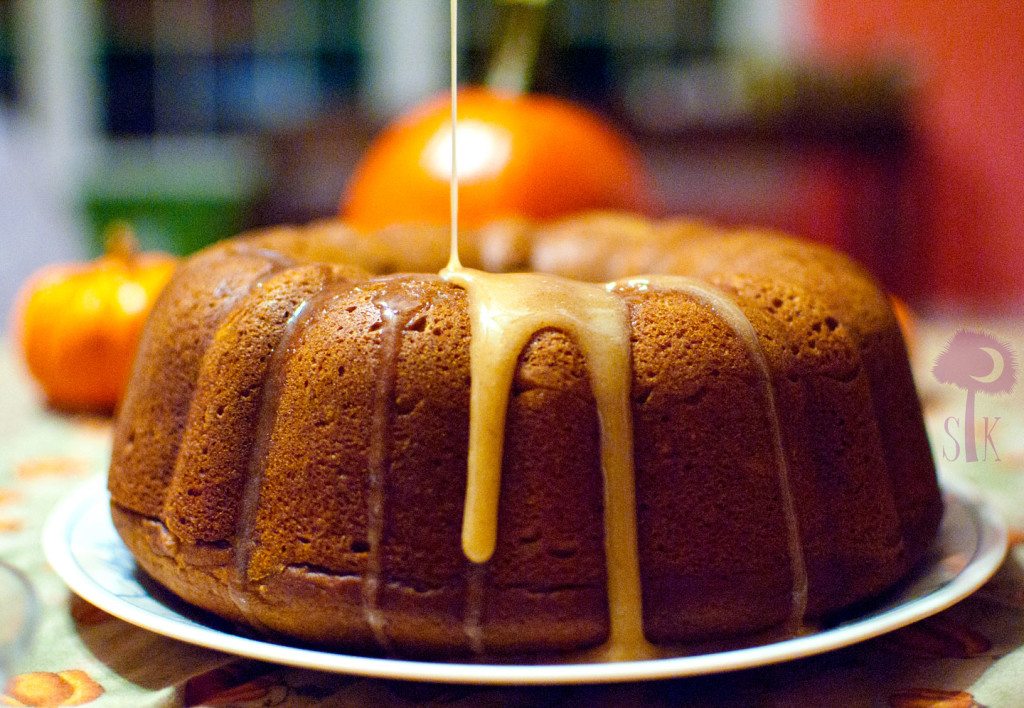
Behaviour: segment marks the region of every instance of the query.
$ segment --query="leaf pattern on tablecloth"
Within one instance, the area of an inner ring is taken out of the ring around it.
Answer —
[[[281,682],[280,678],[272,676],[265,676],[209,696],[200,704],[204,706],[254,706],[267,707],[284,705],[289,695],[289,688]]]
[[[921,688],[903,691],[893,694],[889,698],[889,705],[893,708],[986,708],[976,701],[971,694],[965,691],[959,691]]]
[[[9,488],[0,488],[0,507],[9,506],[14,508],[3,510],[8,514],[20,510],[21,504],[15,504],[22,501],[23,496],[18,490]],[[13,533],[23,530],[24,526],[24,521],[16,516],[9,516],[5,515],[0,517],[0,533]]]
[[[115,619],[112,615],[98,608],[74,594],[71,594],[68,603],[69,611],[72,618],[79,626],[95,626]]]
[[[88,461],[76,457],[66,456],[47,456],[28,459],[19,464],[16,469],[16,475],[19,479],[28,480],[43,477],[74,477],[81,476],[89,472],[90,468]]]
[[[21,519],[11,518],[0,518],[0,533],[12,533],[20,531],[24,529],[24,523]]]
[[[57,672],[32,672],[14,676],[8,681],[2,699],[5,704],[11,706],[77,706],[92,702],[104,693],[103,687],[82,670],[75,669]]]
[[[884,644],[901,652],[923,657],[967,659],[985,655],[992,650],[992,642],[978,631],[958,623],[947,614],[941,614],[918,622],[891,634],[883,640]]]
[[[289,695],[289,688],[281,679],[275,667],[255,662],[242,661],[195,676],[187,681],[183,690],[183,705],[190,706],[272,706],[282,705]]]
[[[1024,542],[1024,529],[1016,527],[1010,527],[1008,531],[1008,540],[1010,547],[1015,546]]]

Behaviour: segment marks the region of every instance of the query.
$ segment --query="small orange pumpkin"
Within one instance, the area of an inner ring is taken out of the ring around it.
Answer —
[[[175,267],[176,259],[162,252],[140,253],[130,228],[121,224],[110,228],[105,255],[89,263],[59,264],[44,268],[31,278],[21,292],[16,310],[16,330],[19,334],[23,356],[30,372],[54,407],[70,411],[111,411],[120,399],[125,387],[142,326],[155,300],[168,281]]]

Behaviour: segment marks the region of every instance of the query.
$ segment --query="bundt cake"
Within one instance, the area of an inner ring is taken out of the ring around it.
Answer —
[[[363,235],[337,221],[259,232],[218,244],[185,261],[159,300],[147,325],[117,423],[109,483],[114,523],[144,570],[178,596],[213,613],[269,632],[328,646],[433,656],[605,650],[609,658],[639,657],[727,640],[797,632],[801,626],[883,592],[907,574],[934,537],[943,508],[901,334],[884,295],[860,268],[830,250],[775,233],[718,231],[689,221],[652,222],[626,215],[592,213],[549,225],[507,220],[463,236],[462,258],[476,270],[443,270],[448,249],[445,229],[402,227]]]

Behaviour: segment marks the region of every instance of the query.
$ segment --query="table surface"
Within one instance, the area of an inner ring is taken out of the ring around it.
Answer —
[[[994,579],[972,597],[937,616],[863,644],[805,660],[717,676],[623,685],[537,688],[451,686],[364,679],[275,666],[195,647],[143,631],[108,615],[71,594],[45,562],[40,546],[40,532],[47,514],[60,497],[81,480],[104,472],[109,458],[110,420],[57,414],[44,408],[7,342],[0,342],[0,388],[6,403],[0,410],[0,557],[29,575],[43,604],[42,619],[30,653],[17,659],[0,705],[172,706],[177,705],[423,705],[618,705],[627,704],[724,706],[747,705],[885,705],[905,707],[1024,706],[1024,380],[1005,397],[978,397],[976,416],[1001,419],[990,431],[992,442],[983,461],[946,460],[956,448],[943,430],[948,416],[964,416],[965,392],[937,383],[930,368],[946,341],[962,326],[992,333],[1017,352],[1018,369],[1024,359],[1024,320],[969,322],[933,318],[919,326],[914,355],[915,369],[941,474],[975,485],[1002,511],[1011,527],[1012,554]]]

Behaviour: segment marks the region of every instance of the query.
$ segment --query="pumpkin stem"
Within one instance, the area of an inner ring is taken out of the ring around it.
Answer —
[[[532,83],[536,62],[546,18],[546,8],[551,0],[502,0],[504,19],[496,47],[489,66],[484,85],[492,89],[521,94],[528,92]]]
[[[139,245],[133,228],[128,221],[114,221],[107,226],[104,233],[105,241],[105,254],[126,261],[132,261],[139,252]]]

